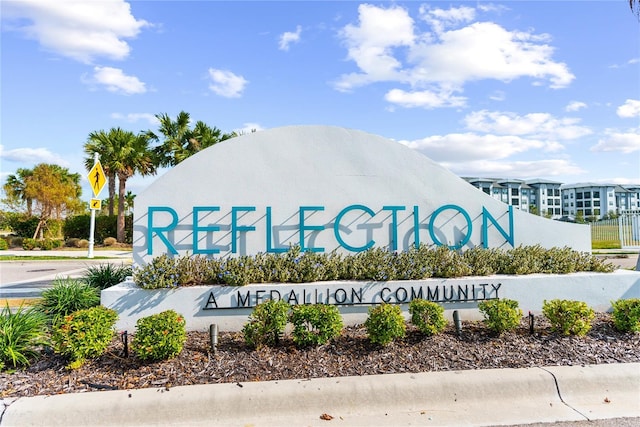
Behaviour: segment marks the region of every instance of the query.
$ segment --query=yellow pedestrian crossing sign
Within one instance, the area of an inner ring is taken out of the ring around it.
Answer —
[[[88,179],[91,185],[94,196],[98,196],[105,184],[106,178],[102,167],[100,161],[97,161],[91,170],[88,175]]]
[[[92,198],[90,202],[90,209],[95,210],[100,210],[101,208],[101,201],[100,199]]]

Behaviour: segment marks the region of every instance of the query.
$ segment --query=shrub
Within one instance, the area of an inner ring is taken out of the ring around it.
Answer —
[[[65,242],[65,246],[68,247],[76,248],[80,246],[78,244],[80,240],[81,239],[75,238],[68,238]]]
[[[6,250],[10,247],[9,246],[6,239],[5,241],[5,238],[0,238],[0,250]]]
[[[368,310],[368,317],[364,324],[371,342],[383,346],[388,344],[398,338],[404,337],[406,332],[406,326],[400,306],[389,304],[383,304],[373,307]]]
[[[42,250],[51,250],[59,247],[62,246],[63,241],[56,239],[47,238],[45,239],[40,241],[39,244]]]
[[[67,357],[70,361],[68,367],[72,369],[80,367],[86,359],[100,356],[106,351],[115,334],[114,326],[118,316],[116,312],[103,306],[98,306],[77,311],[64,317],[53,329],[52,339],[55,351]]]
[[[185,320],[183,316],[172,310],[168,310],[163,312],[149,316],[141,318],[136,322],[136,332],[132,344],[132,348],[137,357],[143,360],[165,360],[177,356],[182,351],[186,338]]]
[[[330,340],[339,336],[343,326],[342,318],[338,308],[335,306],[320,304],[312,305],[297,305],[292,308],[290,319],[293,326],[293,341],[297,346],[302,347],[324,344]]]
[[[101,290],[118,284],[124,281],[126,277],[131,276],[132,270],[130,266],[118,265],[107,263],[102,264],[89,266],[83,276],[83,280],[90,285]]]
[[[550,301],[544,301],[543,306],[543,314],[550,322],[553,331],[560,332],[564,335],[574,335],[581,336],[586,335],[591,328],[591,322],[595,316],[594,310],[585,303],[580,301],[564,300],[555,299]]]
[[[512,330],[518,327],[523,314],[522,310],[520,309],[517,301],[508,299],[497,299],[493,300],[483,301],[478,304],[479,311],[483,314],[485,323],[487,327],[498,334],[501,334],[506,331]]]
[[[251,347],[258,349],[265,345],[270,346],[276,345],[286,326],[288,318],[289,306],[284,300],[268,300],[257,305],[249,316],[249,321],[244,326],[242,330],[246,344]]]
[[[100,304],[100,299],[99,290],[80,280],[69,278],[59,278],[54,281],[53,287],[42,291],[42,299],[38,302],[37,307],[55,324],[65,316],[79,310],[95,307]]]
[[[38,355],[38,347],[46,344],[46,318],[42,313],[32,307],[26,309],[21,306],[14,312],[7,304],[2,310],[0,314],[0,370],[3,366],[6,368],[14,368],[26,366],[30,365],[30,360]]]
[[[442,306],[434,302],[418,298],[419,299],[413,299],[409,304],[409,312],[411,316],[411,322],[424,334],[428,336],[434,335],[441,332],[445,329],[447,322],[444,316],[444,310]]]
[[[89,246],[89,241],[85,239],[79,239],[77,247],[80,248],[88,248]]]
[[[25,250],[32,250],[39,247],[39,244],[37,240],[32,238],[23,238],[22,244],[22,248]]]
[[[614,325],[619,331],[626,332],[640,332],[640,298],[633,298],[629,299],[622,299],[612,302],[613,312],[612,314]]]
[[[106,237],[103,241],[104,246],[112,246],[116,244],[117,242],[116,238],[112,237]]]

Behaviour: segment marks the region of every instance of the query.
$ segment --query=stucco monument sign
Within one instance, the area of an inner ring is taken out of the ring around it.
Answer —
[[[521,245],[568,246],[581,251],[590,251],[590,236],[588,227],[548,220],[517,210],[479,191],[460,178],[416,151],[390,140],[363,132],[327,126],[294,126],[258,132],[222,142],[187,159],[158,179],[136,198],[134,218],[134,262],[140,265],[161,254],[178,255],[231,256],[255,254],[259,252],[284,252],[292,245],[299,245],[302,250],[356,252],[376,246],[402,251],[417,243],[444,245],[459,248],[468,248],[476,246],[510,248]]]
[[[591,247],[589,226],[548,220],[513,208],[487,195],[418,152],[389,139],[354,130],[325,126],[292,126],[249,134],[219,143],[192,156],[160,177],[136,198],[133,235],[133,266],[143,266],[158,256],[234,257],[268,252],[281,254],[296,244],[302,251],[356,253],[376,246],[399,252],[418,244],[443,245],[463,250],[478,246],[504,249],[538,244],[547,248],[568,246],[576,250],[589,252]],[[601,310],[608,310],[610,300],[640,294],[640,275],[626,271],[617,280],[597,274],[545,277],[477,277],[394,282],[325,282],[301,284],[258,284],[241,287],[199,286],[174,289],[142,290],[130,281],[102,291],[102,303],[119,311],[119,328],[132,329],[137,318],[171,308],[185,315],[188,329],[206,329],[212,322],[227,330],[240,330],[253,306],[269,298],[283,299],[292,304],[338,304],[346,323],[362,322],[370,305],[385,302],[404,305],[416,297],[444,303],[446,309],[474,307],[480,300],[499,298],[517,299],[522,309],[540,313],[543,299],[564,298],[580,299]]]

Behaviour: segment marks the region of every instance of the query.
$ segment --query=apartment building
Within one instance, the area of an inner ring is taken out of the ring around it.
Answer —
[[[484,178],[462,177],[469,183],[494,198],[523,211],[548,216],[552,218],[560,218],[562,214],[560,192],[561,183],[553,181],[537,179],[533,180],[508,179],[500,178]]]
[[[624,211],[631,211],[640,210],[640,185],[624,185],[592,183],[563,184],[559,182],[541,179],[522,180],[516,179],[469,177],[462,177],[470,184],[496,199],[523,211],[535,213],[555,219],[559,219],[564,216],[575,217],[579,215],[585,218],[593,217],[600,219],[610,213],[619,214]]]
[[[563,214],[574,216],[581,215],[584,217],[595,217],[599,219],[608,214],[612,213],[619,214],[624,211],[640,210],[640,186],[624,186],[612,184],[590,183],[577,183],[577,184],[562,185],[563,203]]]

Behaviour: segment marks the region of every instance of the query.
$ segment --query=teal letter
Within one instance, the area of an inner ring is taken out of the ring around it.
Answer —
[[[237,226],[237,212],[251,212],[256,210],[256,208],[252,206],[247,206],[245,207],[232,207],[231,216],[231,252],[236,254],[237,250],[237,236],[238,232],[254,231],[256,226]]]
[[[301,252],[305,252],[307,250],[314,252],[323,252],[326,250],[322,247],[314,248],[307,248],[305,244],[305,231],[310,230],[310,231],[315,230],[320,231],[325,229],[324,225],[319,225],[313,226],[309,225],[305,225],[305,213],[308,211],[323,211],[325,208],[322,206],[301,206],[299,209],[299,226],[300,246]]]
[[[269,205],[266,209],[266,224],[267,230],[266,236],[267,244],[267,248],[266,252],[271,253],[283,253],[287,252],[287,248],[274,248],[270,245],[272,245],[272,229],[271,212],[271,208]]]
[[[493,224],[511,246],[514,247],[514,239],[513,216],[513,209],[511,205],[508,206],[509,226],[509,233],[507,234],[504,230],[498,223],[496,219],[483,207],[482,215],[483,219],[482,230],[482,243],[484,248],[488,248],[488,220]]]
[[[431,238],[436,245],[441,246],[445,243],[440,242],[435,235],[433,228],[434,222],[436,217],[443,211],[449,209],[455,210],[462,214],[466,221],[468,230],[466,236],[459,244],[455,245],[449,246],[450,249],[458,249],[462,247],[470,240],[472,232],[472,222],[470,217],[466,211],[462,208],[456,205],[444,205],[439,208],[432,213],[431,218],[429,224],[429,231]]]
[[[179,220],[176,211],[169,207],[148,207],[148,231],[147,242],[148,255],[153,255],[153,244],[152,240],[154,232],[166,246],[171,254],[176,254],[178,253],[172,244],[163,233],[174,229],[177,225]],[[169,225],[162,227],[155,227],[153,224],[153,214],[156,212],[167,212],[172,216],[172,220]]]
[[[390,210],[392,213],[392,237],[391,241],[390,250],[394,251],[397,250],[397,211],[403,210],[407,209],[403,206],[383,206],[382,210]]]
[[[420,226],[419,221],[419,209],[417,205],[416,204],[413,208],[414,230],[414,244],[416,249],[420,246],[419,227]]]
[[[204,254],[215,254],[219,253],[219,249],[198,249],[198,233],[202,231],[203,232],[211,232],[220,230],[220,226],[213,226],[199,227],[199,212],[215,212],[220,210],[220,207],[194,207],[192,212],[193,216],[193,255]]]
[[[341,246],[348,250],[353,252],[357,252],[364,251],[370,248],[375,244],[375,240],[370,240],[366,245],[359,247],[351,246],[344,241],[340,235],[339,226],[340,228],[340,222],[343,216],[347,213],[352,210],[358,209],[362,210],[367,213],[372,217],[375,216],[375,212],[374,212],[369,208],[363,205],[351,205],[346,207],[337,215],[334,226],[334,234],[337,240]]]

